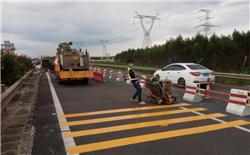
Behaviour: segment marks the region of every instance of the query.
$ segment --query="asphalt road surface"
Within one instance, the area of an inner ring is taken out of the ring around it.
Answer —
[[[121,155],[166,155],[207,154],[230,155],[250,155],[250,117],[240,117],[225,112],[227,103],[210,99],[205,99],[200,103],[191,103],[182,100],[183,93],[173,90],[173,94],[177,97],[177,102],[172,105],[156,105],[146,98],[146,91],[143,89],[143,97],[147,105],[139,105],[130,101],[130,99],[134,91],[133,87],[123,82],[118,82],[114,79],[107,79],[105,83],[99,83],[91,80],[87,86],[78,82],[74,82],[62,84],[58,84],[53,74],[50,74],[51,79],[64,114],[57,116],[50,88],[46,74],[42,73],[41,77],[38,100],[35,111],[36,115],[34,124],[36,129],[33,151],[32,154],[37,155],[47,155],[54,154],[58,155],[71,154]],[[221,85],[215,85],[214,89],[226,92],[231,88]],[[70,146],[66,144],[68,138],[73,138],[75,145]],[[59,127],[69,127],[69,130],[61,132]],[[65,123],[58,121],[57,117],[66,119]],[[245,128],[234,128],[239,125]],[[218,121],[227,121],[223,123]]]

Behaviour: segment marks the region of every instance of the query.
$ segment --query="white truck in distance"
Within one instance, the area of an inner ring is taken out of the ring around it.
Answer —
[[[154,75],[159,75],[161,80],[165,80],[167,79],[171,81],[173,83],[185,86],[187,82],[188,83],[199,83],[202,85],[206,85],[209,83],[214,83],[215,81],[215,76],[212,70],[208,69],[205,67],[201,65],[193,63],[174,63],[172,64],[171,64],[162,68],[162,69],[155,71]]]

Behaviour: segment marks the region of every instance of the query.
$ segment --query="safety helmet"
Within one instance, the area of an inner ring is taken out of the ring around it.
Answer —
[[[160,80],[160,76],[157,74],[153,77],[158,81]]]

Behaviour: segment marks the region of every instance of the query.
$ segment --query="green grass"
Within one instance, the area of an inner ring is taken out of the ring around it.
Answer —
[[[217,75],[216,80],[216,82],[219,83],[231,85],[244,86],[248,86],[246,85],[250,86],[250,80],[240,79],[229,78],[223,77],[218,77]]]

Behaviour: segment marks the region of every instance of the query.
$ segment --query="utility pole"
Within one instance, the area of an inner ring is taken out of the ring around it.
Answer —
[[[195,27],[195,29],[198,28],[202,28],[201,32],[207,37],[207,36],[211,34],[211,28],[214,27],[218,27],[218,26],[211,24],[210,19],[212,19],[214,18],[210,16],[210,13],[213,11],[206,9],[202,9],[198,11],[201,12],[205,13],[205,15],[197,18],[199,21],[200,22],[204,21],[203,23]]]
[[[106,60],[108,58],[107,49],[107,45],[109,42],[109,40],[100,40],[101,43],[103,47],[103,55],[102,59],[104,59],[106,56]]]
[[[160,14],[158,12],[155,16],[141,15],[137,12],[135,10],[136,16],[133,18],[138,18],[140,20],[141,26],[143,30],[144,36],[143,41],[142,48],[150,47],[152,44],[150,35],[154,24],[155,20],[160,20],[160,18],[156,17]],[[149,19],[151,22],[150,26],[147,28],[146,28],[144,23],[144,19]]]

